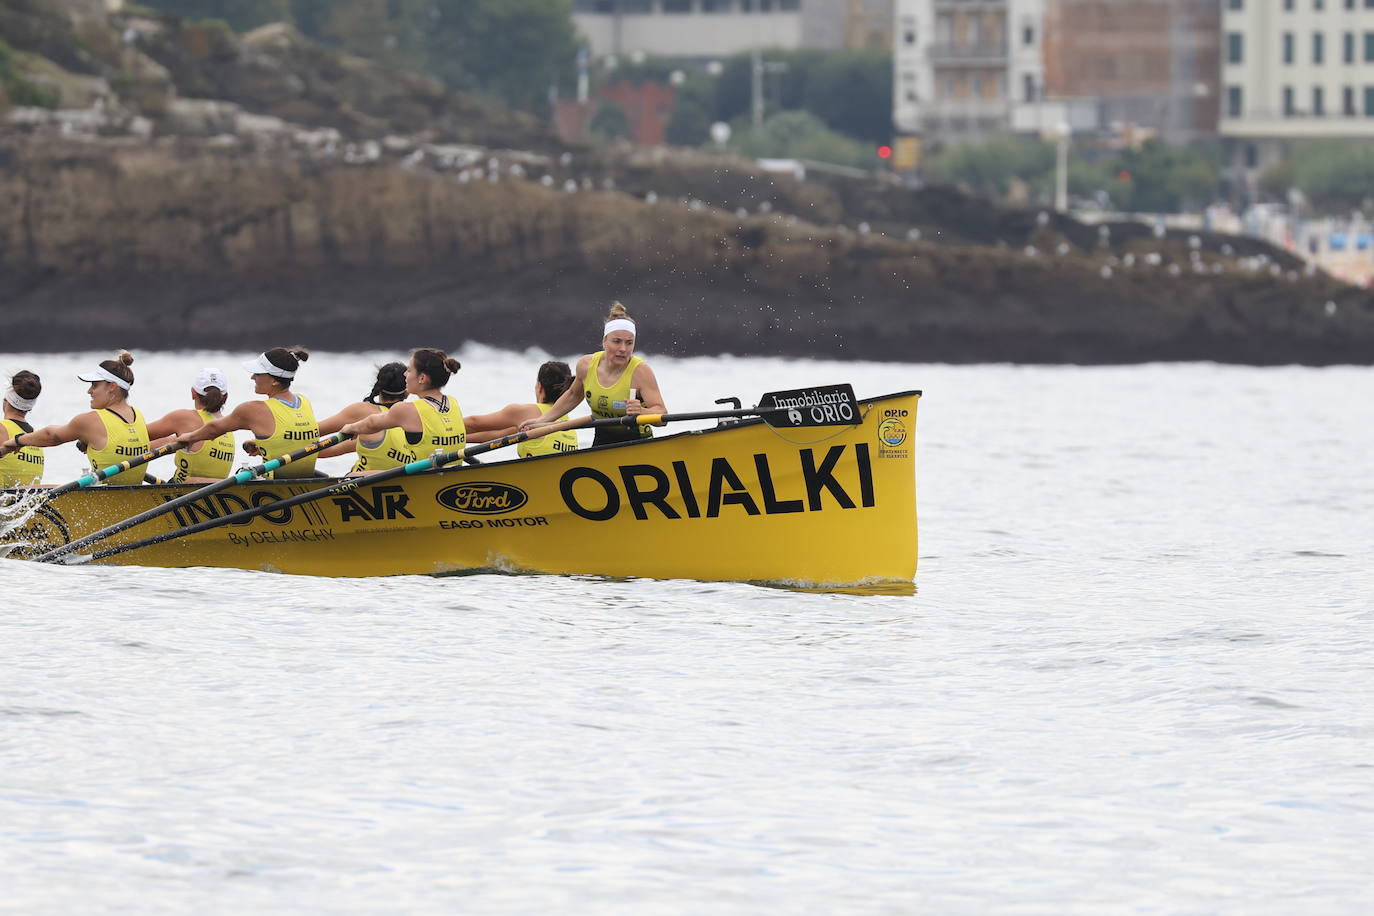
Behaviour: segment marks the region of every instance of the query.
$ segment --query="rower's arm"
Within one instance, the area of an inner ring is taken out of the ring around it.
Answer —
[[[422,432],[423,424],[412,402],[401,402],[386,411],[378,412],[359,420],[347,424],[339,428],[339,432],[365,438],[368,434],[382,432],[387,429],[399,427],[409,432]]]
[[[529,404],[510,404],[500,410],[488,414],[465,417],[464,421],[467,437],[466,441],[471,444],[483,443],[517,432],[520,422],[540,416],[538,408]]]
[[[90,442],[97,428],[103,433],[103,426],[94,411],[78,415],[66,424],[59,425],[55,424],[35,430],[30,433],[20,433],[21,442],[16,445],[14,437],[0,443],[0,456],[16,451],[21,447],[33,447],[46,448],[74,441]]]
[[[189,432],[177,434],[177,440],[186,444],[190,444],[215,438],[226,433],[241,430],[248,430],[262,436],[261,428],[265,427],[264,420],[271,420],[271,413],[263,402],[245,402],[226,415]]]
[[[652,370],[646,363],[642,363],[636,369],[631,382],[632,386],[639,390],[640,409],[626,412],[635,414],[642,413],[660,414],[668,412],[655,376]]]
[[[160,419],[147,423],[147,429],[151,448],[156,448],[164,444],[177,433],[193,431],[203,425],[199,414],[193,410],[181,409],[170,412]]]
[[[551,407],[535,418],[522,421],[519,425],[519,429],[526,430],[538,425],[556,422],[585,398],[585,379],[592,359],[592,355],[585,355],[578,362],[574,378],[568,389],[559,397]]]
[[[319,431],[322,436],[331,434],[340,430],[346,425],[363,419],[374,413],[380,413],[376,406],[366,402],[358,402],[349,405],[335,415],[319,422]]]

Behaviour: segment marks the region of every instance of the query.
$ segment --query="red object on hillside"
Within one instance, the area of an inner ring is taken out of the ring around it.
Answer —
[[[620,82],[601,88],[599,95],[602,100],[619,106],[627,117],[630,130],[630,139],[637,144],[645,146],[662,146],[666,141],[666,127],[671,119],[675,103],[675,90],[670,86],[653,82],[636,83]]]

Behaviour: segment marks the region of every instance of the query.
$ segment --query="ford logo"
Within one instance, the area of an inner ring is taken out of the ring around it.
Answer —
[[[506,513],[520,508],[528,502],[528,495],[518,487],[496,482],[468,482],[450,486],[440,491],[436,496],[437,501],[444,507],[464,514],[494,515]]]

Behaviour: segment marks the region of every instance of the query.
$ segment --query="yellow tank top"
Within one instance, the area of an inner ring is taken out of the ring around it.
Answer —
[[[230,475],[235,455],[235,438],[233,432],[227,432],[218,437],[206,441],[197,452],[178,451],[175,458],[176,472],[169,482],[176,483],[184,482],[190,478],[223,478]],[[198,414],[204,423],[211,423],[214,418],[208,411],[198,410]]]
[[[384,436],[376,447],[368,447],[360,439],[356,445],[357,460],[350,473],[362,473],[383,470],[402,466],[416,460],[415,446],[408,445],[404,429],[393,427],[384,431]],[[381,412],[390,409],[388,405],[379,405]]]
[[[127,422],[112,410],[107,409],[96,411],[107,432],[107,441],[105,447],[99,450],[88,446],[87,456],[93,469],[100,470],[149,452],[149,439],[144,416],[130,405],[134,421]],[[124,471],[105,480],[106,485],[137,485],[143,482],[145,469],[141,466]]]
[[[274,417],[275,429],[271,437],[258,437],[258,447],[264,452],[266,461],[318,442],[319,428],[310,401],[302,395],[297,394],[298,406],[292,407],[277,398],[267,398],[265,402]],[[274,471],[274,479],[293,479],[313,476],[317,457],[312,455]]]
[[[589,365],[584,385],[587,403],[593,415],[600,420],[626,416],[626,402],[629,398],[632,379],[636,368],[645,361],[640,357],[633,356],[621,376],[610,386],[602,387],[598,379],[597,372],[601,360],[604,355],[604,351],[594,354]],[[646,426],[637,427],[639,437],[646,438],[652,435],[652,429]]]
[[[517,453],[522,458],[542,455],[572,452],[578,450],[579,442],[576,430],[564,430],[560,432],[520,442],[517,446]],[[542,414],[553,405],[541,403],[536,405]],[[556,422],[561,422],[569,418],[566,414]]]
[[[424,398],[417,399],[414,403],[423,425],[424,439],[414,448],[420,458],[427,458],[435,451],[451,451],[462,448],[466,445],[466,429],[460,408],[455,399],[446,396],[444,400],[447,410],[442,411],[430,401]]]
[[[0,488],[25,487],[41,483],[44,469],[44,449],[23,445],[19,450],[0,459]],[[25,433],[25,429],[16,421],[6,419],[2,421],[3,429],[3,441]]]

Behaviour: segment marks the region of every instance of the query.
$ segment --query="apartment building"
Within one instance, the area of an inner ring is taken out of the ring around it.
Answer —
[[[1219,0],[898,0],[895,52],[894,120],[900,133],[914,133],[950,141],[1003,130],[1054,135],[1065,127],[1075,132],[1108,132],[1126,123],[1177,141],[1215,132],[1218,95]]]
[[[894,122],[898,133],[957,140],[1011,129],[1016,109],[1043,100],[1044,68],[1041,50],[1045,0],[897,0],[894,36]]]
[[[1220,134],[1230,139],[1239,166],[1251,172],[1281,158],[1286,143],[1302,138],[1374,138],[1374,0],[1225,0],[1222,15],[1222,42]]]
[[[810,48],[838,50],[847,47],[872,47],[882,45],[884,35],[890,33],[893,0],[575,0],[573,19],[595,56],[637,53],[680,58],[715,59],[759,48],[795,49]]]

